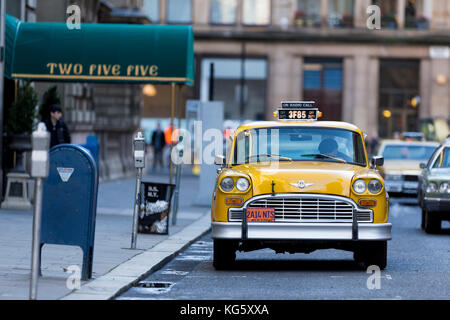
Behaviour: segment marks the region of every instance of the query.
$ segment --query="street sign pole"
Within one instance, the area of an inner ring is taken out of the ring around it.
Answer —
[[[47,177],[49,172],[49,157],[48,152],[50,141],[50,135],[47,131],[44,123],[40,122],[38,126],[37,130],[32,133],[32,139],[31,172],[31,176],[36,179],[35,190],[35,200],[33,222],[32,258],[31,265],[31,275],[29,297],[30,300],[36,300],[37,296],[37,286],[39,274],[40,256],[42,208],[43,183],[43,179]]]

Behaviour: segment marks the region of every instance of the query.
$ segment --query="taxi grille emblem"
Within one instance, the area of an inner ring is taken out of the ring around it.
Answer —
[[[300,181],[297,182],[299,183],[291,183],[291,185],[299,188],[300,189],[305,189],[303,188],[308,187],[314,184],[310,183],[305,183],[305,181],[304,180],[300,180]]]

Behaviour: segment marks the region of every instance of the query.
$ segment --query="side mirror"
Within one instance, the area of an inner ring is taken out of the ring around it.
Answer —
[[[371,166],[376,169],[377,167],[385,165],[384,164],[384,157],[380,156],[374,156],[373,158],[372,156],[371,162]]]
[[[222,155],[215,155],[215,157],[214,161],[215,165],[224,166],[225,164],[225,157]]]
[[[425,169],[427,166],[427,164],[425,163],[420,163],[420,165],[419,165],[421,169]]]

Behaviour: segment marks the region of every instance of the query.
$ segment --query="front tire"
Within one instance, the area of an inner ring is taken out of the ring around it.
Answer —
[[[426,209],[422,208],[421,223],[421,228],[424,229],[425,227],[425,210]]]
[[[354,257],[355,261],[363,264],[365,268],[369,267],[370,265],[374,265],[378,266],[381,270],[385,269],[387,265],[387,241],[376,241],[372,242],[369,242],[363,245],[354,252]]]
[[[437,233],[441,230],[441,221],[439,217],[436,217],[436,213],[429,212],[428,210],[425,210],[424,215],[424,226],[425,232],[430,234]]]
[[[213,239],[213,265],[216,270],[225,270],[230,269],[233,265],[235,261],[236,255],[236,245],[234,241],[219,239]]]

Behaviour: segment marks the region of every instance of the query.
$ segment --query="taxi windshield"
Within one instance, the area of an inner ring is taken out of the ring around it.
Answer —
[[[366,166],[366,160],[362,140],[360,134],[351,130],[332,128],[277,127],[270,128],[256,128],[240,132],[236,138],[233,160],[233,165],[266,161],[316,161],[329,162],[348,163]]]
[[[387,160],[421,160],[425,161],[429,159],[437,147],[433,146],[407,145],[404,145],[387,145],[384,149],[382,153],[383,157]]]

